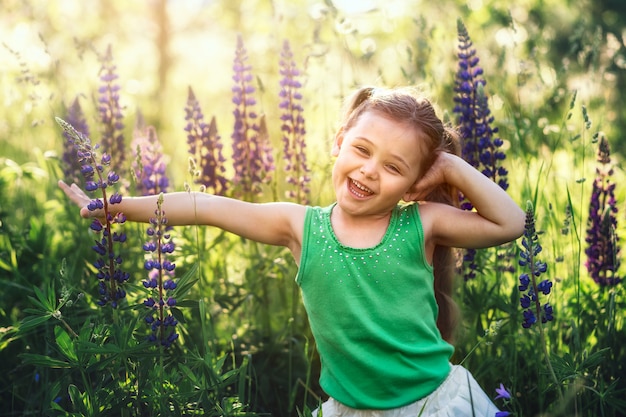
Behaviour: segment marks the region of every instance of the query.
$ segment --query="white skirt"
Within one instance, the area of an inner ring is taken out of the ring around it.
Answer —
[[[348,407],[331,398],[321,405],[321,412],[319,417],[456,417],[494,417],[499,410],[479,385],[469,371],[460,365],[452,365],[451,371],[446,379],[432,394],[418,401],[403,407],[385,410],[359,410]],[[317,417],[319,408],[312,412],[313,417]]]

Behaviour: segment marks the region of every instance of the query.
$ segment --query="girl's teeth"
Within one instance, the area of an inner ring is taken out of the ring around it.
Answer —
[[[365,192],[365,193],[372,194],[373,192],[366,187],[359,183],[353,180],[352,179],[352,184],[357,188]]]

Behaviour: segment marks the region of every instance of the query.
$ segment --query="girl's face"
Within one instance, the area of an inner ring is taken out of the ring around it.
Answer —
[[[332,175],[338,206],[347,213],[355,215],[387,215],[412,189],[418,178],[422,161],[421,148],[417,132],[414,128],[386,117],[377,112],[367,111],[360,116],[355,124],[347,130],[341,130],[336,137],[332,152],[336,159]]]

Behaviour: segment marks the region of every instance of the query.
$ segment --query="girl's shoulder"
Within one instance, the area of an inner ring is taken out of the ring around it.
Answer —
[[[418,210],[425,236],[428,237],[432,235],[434,225],[437,224],[438,220],[447,217],[451,221],[452,219],[450,209],[456,210],[455,208],[449,205],[441,203],[428,201],[421,201],[414,204]]]

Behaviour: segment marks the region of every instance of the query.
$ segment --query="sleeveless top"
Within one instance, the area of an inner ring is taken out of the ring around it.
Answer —
[[[455,348],[443,340],[436,325],[438,311],[433,288],[433,268],[424,257],[424,236],[417,204],[395,207],[385,236],[378,245],[365,249],[346,247],[339,242],[332,229],[330,217],[334,204],[328,207],[307,207],[305,219],[300,266],[296,280],[301,289],[303,301],[321,360],[320,384],[326,393],[347,406],[358,409],[390,409],[404,406],[429,395],[444,381],[450,371],[450,358]]]

